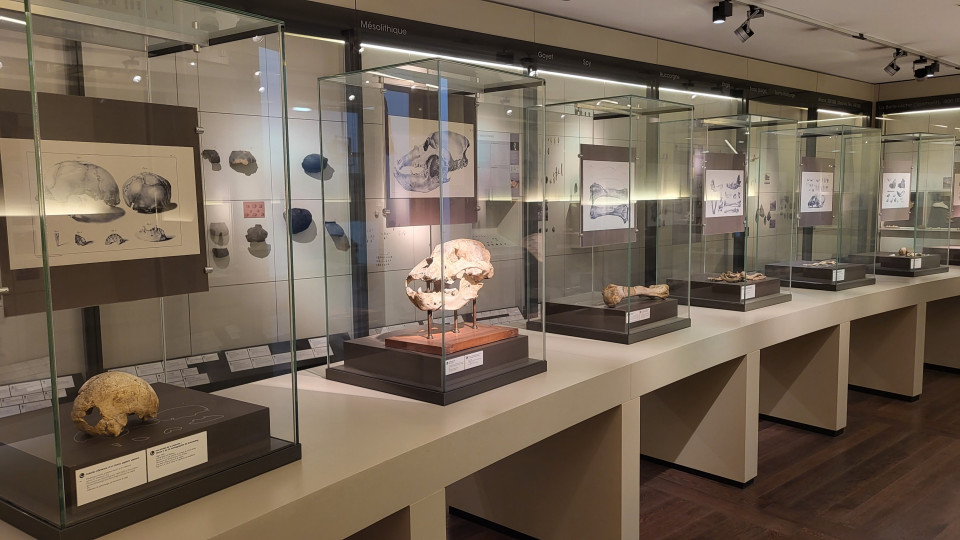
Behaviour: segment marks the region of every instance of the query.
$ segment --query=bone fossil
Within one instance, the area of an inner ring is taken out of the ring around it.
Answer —
[[[593,205],[590,209],[590,219],[596,219],[605,216],[615,216],[621,218],[625,225],[628,221],[628,204],[622,204],[620,205]]]
[[[666,298],[669,294],[669,286],[665,284],[652,285],[651,287],[635,286],[632,287],[609,284],[603,289],[602,294],[604,303],[609,307],[614,307],[626,298],[634,296],[645,296],[659,298]]]
[[[836,259],[827,259],[811,263],[804,263],[803,266],[806,267],[821,267],[836,266]]]
[[[917,257],[923,254],[919,252],[914,252],[905,247],[901,247],[895,255],[901,256],[912,257]]]
[[[127,239],[116,233],[112,233],[107,237],[105,241],[105,245],[113,245],[115,244],[120,245],[126,242]]]
[[[394,177],[405,190],[415,192],[429,192],[439,188],[441,184],[449,182],[449,173],[467,167],[469,161],[467,154],[471,143],[466,136],[450,131],[437,131],[428,136],[424,142],[414,147],[405,155],[395,160],[392,168]],[[443,151],[441,155],[441,144]]]
[[[77,428],[91,435],[111,435],[115,437],[120,435],[127,423],[128,414],[134,414],[144,421],[157,417],[159,402],[157,395],[151,386],[142,379],[123,372],[108,372],[94,376],[82,385],[72,407],[71,418]],[[90,425],[86,420],[86,416],[93,412],[94,408],[98,409],[101,417],[96,425]]]
[[[622,200],[626,200],[628,197],[628,188],[618,189],[609,189],[598,183],[594,183],[589,187],[591,204],[595,203],[598,198],[612,198]]]
[[[727,271],[717,276],[708,278],[709,281],[719,281],[731,283],[735,283],[749,281],[758,281],[767,278],[764,274],[757,272],[752,273],[744,272],[739,272]]]
[[[406,293],[410,300],[419,310],[431,312],[439,309],[457,310],[464,306],[468,301],[476,299],[485,279],[493,277],[495,269],[490,262],[490,253],[481,242],[470,239],[455,239],[436,246],[430,255],[411,270],[406,279]],[[410,286],[413,281],[424,281],[426,290],[420,287],[415,291]]]

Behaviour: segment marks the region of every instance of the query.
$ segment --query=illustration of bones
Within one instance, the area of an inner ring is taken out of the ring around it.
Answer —
[[[107,237],[105,241],[105,245],[111,245],[115,244],[120,245],[126,242],[127,239],[116,233],[112,233]]]
[[[439,188],[441,184],[449,182],[449,173],[465,168],[469,163],[467,156],[471,141],[465,136],[451,131],[433,132],[423,143],[414,147],[405,155],[395,160],[393,167],[393,175],[405,190],[415,192],[429,192]],[[440,156],[441,136],[443,140],[443,155]]]
[[[808,208],[821,208],[824,206],[826,199],[825,195],[817,195],[812,195],[807,204]]]
[[[82,236],[79,234],[75,234],[75,241],[76,245],[82,247],[87,245],[93,243],[92,241],[86,239]]]
[[[669,286],[665,284],[657,284],[650,287],[636,286],[631,287],[612,284],[608,284],[602,291],[603,302],[609,307],[614,307],[626,298],[634,296],[644,296],[658,298],[665,298],[669,296]]]
[[[622,204],[620,205],[599,205],[591,206],[589,215],[591,219],[597,219],[604,216],[616,216],[621,218],[625,225],[628,221],[628,204]]]
[[[802,266],[809,267],[821,267],[836,266],[836,259],[826,259],[828,260],[823,260],[811,263],[806,263]]]
[[[767,278],[764,274],[758,272],[752,273],[727,271],[715,277],[708,277],[708,281],[713,281],[733,283],[748,281],[758,281]]]
[[[78,210],[70,214],[73,219],[80,222],[106,222],[116,220],[126,212],[118,207],[120,200],[120,191],[116,181],[108,171],[96,164],[79,161],[64,161],[54,165],[49,176],[44,175],[43,189],[48,200],[70,205],[71,209]]]
[[[598,183],[594,183],[589,187],[591,204],[595,204],[596,200],[600,198],[611,198],[621,200],[627,200],[628,196],[628,188],[618,189],[609,189]]]
[[[136,235],[141,240],[149,242],[162,242],[171,239],[172,237],[167,235],[164,230],[158,227],[147,224],[140,228]]]
[[[432,338],[432,315],[434,311],[441,309],[454,311],[454,332],[459,332],[457,311],[469,301],[473,300],[474,326],[476,330],[476,300],[485,279],[493,277],[494,268],[490,261],[490,253],[481,242],[470,239],[455,239],[437,245],[429,256],[416,265],[408,274],[405,284],[406,293],[411,302],[421,311],[427,311],[428,339]],[[415,292],[410,285],[416,281],[423,281],[427,290],[419,286]]]

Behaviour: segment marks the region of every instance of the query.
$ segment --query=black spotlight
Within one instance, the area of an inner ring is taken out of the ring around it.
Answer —
[[[713,24],[721,24],[725,22],[726,18],[732,16],[733,12],[733,5],[731,0],[721,0],[718,5],[713,7]]]
[[[743,42],[746,41],[755,34],[750,25],[750,21],[764,16],[764,10],[755,6],[750,4],[747,15],[747,20],[734,31],[735,35]]]
[[[934,76],[934,74],[938,73],[940,69],[940,65],[939,61],[935,61],[926,67],[927,72],[925,77],[929,78]]]
[[[915,79],[919,80],[923,80],[927,77],[933,75],[928,75],[929,66],[926,66],[927,60],[925,57],[920,57],[913,62],[914,74]]]
[[[893,59],[884,69],[884,70],[888,75],[893,76],[901,69],[897,64],[898,59],[907,55],[907,53],[898,48],[895,51]]]

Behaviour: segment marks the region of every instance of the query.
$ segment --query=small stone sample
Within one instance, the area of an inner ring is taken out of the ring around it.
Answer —
[[[108,372],[94,376],[82,385],[72,407],[71,418],[78,429],[91,435],[109,435],[116,437],[120,436],[127,423],[127,415],[134,414],[144,421],[156,418],[159,406],[158,396],[150,385],[141,378],[122,372]],[[85,418],[97,408],[101,417],[96,425],[90,425]]]
[[[210,224],[208,230],[211,238],[214,243],[221,246],[227,245],[229,238],[229,228],[225,222],[215,222]]]
[[[214,258],[225,258],[229,256],[229,250],[226,248],[213,248],[212,251]]]
[[[208,160],[212,164],[220,164],[221,160],[219,153],[213,149],[206,149],[201,152],[201,157]]]
[[[311,212],[309,210],[300,208],[292,208],[290,211],[290,230],[292,234],[298,234],[308,229],[313,220]],[[284,212],[284,218],[287,218],[286,212]]]
[[[256,242],[264,242],[268,236],[268,232],[260,225],[258,224],[248,229],[246,235],[246,240],[251,243]]]
[[[256,159],[251,152],[243,150],[245,151],[231,151],[229,158],[229,164],[233,166],[234,165],[247,166],[256,163]]]
[[[301,165],[304,171],[309,174],[314,174],[321,173],[328,165],[328,159],[320,154],[313,153],[306,156],[302,161]]]

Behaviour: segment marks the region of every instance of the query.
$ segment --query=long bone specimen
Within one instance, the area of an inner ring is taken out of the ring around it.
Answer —
[[[651,287],[635,286],[632,287],[609,284],[603,289],[602,294],[604,302],[608,307],[614,307],[626,298],[634,296],[645,296],[659,298],[665,298],[669,296],[669,286],[665,284],[652,285]]]
[[[616,216],[621,218],[625,224],[628,222],[628,204],[622,204],[620,205],[597,205],[591,206],[590,213],[590,219],[596,219],[605,216]]]
[[[592,183],[589,189],[590,193],[591,204],[595,203],[598,198],[611,198],[623,200],[626,200],[628,196],[628,188],[618,189],[608,189],[598,183]]]
[[[708,277],[708,281],[721,281],[730,283],[734,283],[748,281],[758,281],[767,278],[764,274],[758,272],[754,273],[726,271],[716,277]]]
[[[423,143],[414,147],[406,154],[394,160],[393,175],[405,190],[413,192],[430,192],[440,187],[441,183],[449,183],[449,173],[466,167],[469,163],[467,153],[471,143],[467,137],[458,133],[447,131],[433,132]],[[443,151],[441,155],[441,144]]]
[[[803,266],[808,267],[827,267],[836,265],[836,259],[828,259],[810,263],[804,263]]]

